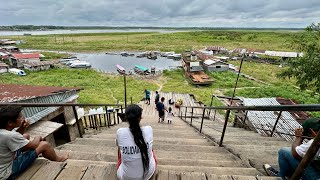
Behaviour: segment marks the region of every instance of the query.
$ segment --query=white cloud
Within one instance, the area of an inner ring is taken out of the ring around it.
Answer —
[[[213,1],[207,0],[160,0],[156,1],[146,0],[46,0],[14,0],[10,1],[6,0],[0,0],[0,3],[4,6],[0,6],[0,25],[29,24],[40,25],[90,25],[113,26],[187,26],[192,27],[196,26],[219,27],[304,27],[314,22],[319,21],[320,13],[320,0],[309,0],[305,1],[297,0],[220,0]]]

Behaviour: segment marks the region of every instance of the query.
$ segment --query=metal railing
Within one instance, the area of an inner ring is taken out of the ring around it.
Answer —
[[[25,108],[40,107],[72,107],[72,112],[74,116],[79,134],[79,135],[82,139],[83,135],[82,137],[81,127],[85,126],[86,128],[90,128],[97,129],[101,127],[109,127],[118,123],[119,124],[120,122],[118,114],[123,112],[123,105],[119,104],[89,104],[67,103],[0,103],[0,108],[6,106],[21,106]],[[77,112],[77,107],[102,107],[106,108],[104,113],[86,114],[80,119]],[[116,110],[111,112],[109,111],[108,113],[108,107],[112,107]],[[113,116],[113,123],[112,125],[111,119],[111,113]],[[103,116],[104,123],[102,123],[102,118]],[[117,118],[116,116],[117,113]]]
[[[280,118],[285,111],[306,111],[310,112],[315,111],[320,111],[320,104],[311,104],[305,105],[288,105],[266,106],[232,106],[210,107],[188,106],[181,106],[179,109],[179,117],[183,120],[187,122],[187,117],[190,118],[189,124],[193,126],[193,121],[194,117],[199,117],[201,118],[200,126],[199,128],[199,132],[202,133],[205,119],[210,119],[210,115],[212,110],[214,110],[213,120],[215,120],[217,110],[222,110],[226,111],[225,114],[223,128],[220,139],[219,146],[223,146],[223,142],[225,135],[230,116],[231,111],[245,111],[245,117],[242,123],[242,127],[254,128],[258,131],[260,130],[268,132],[269,131],[270,136],[275,136],[275,134],[282,134],[293,137],[296,136],[292,133],[285,133],[276,131]],[[274,124],[272,127],[272,130],[269,129],[259,128],[252,126],[247,125],[246,123],[248,120],[247,113],[250,111],[275,111],[279,113]],[[319,131],[308,151],[302,160],[291,179],[298,179],[301,177],[306,166],[310,164],[320,147],[320,131]],[[195,116],[194,111],[197,109],[203,110],[201,116],[198,114]],[[289,129],[293,131],[295,129]]]

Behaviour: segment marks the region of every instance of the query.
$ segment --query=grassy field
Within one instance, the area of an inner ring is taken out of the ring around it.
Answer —
[[[16,84],[37,85],[56,86],[71,87],[75,87],[84,88],[80,92],[79,102],[84,103],[118,103],[116,102],[124,103],[124,97],[123,76],[114,76],[102,74],[97,72],[93,70],[73,69],[52,69],[47,71],[35,72],[28,72],[27,71],[28,75],[22,77],[11,74],[4,74],[0,76],[0,82],[5,83]],[[133,97],[133,101],[136,102],[140,101],[144,94],[143,95],[144,88],[155,90],[159,87],[156,84],[150,83],[146,81],[142,81],[131,78],[127,78],[127,99],[130,100],[130,97]]]
[[[21,36],[9,37],[16,40],[23,40],[27,43],[19,45],[19,47],[29,49],[68,51],[85,52],[110,51],[143,51],[150,50],[173,51],[180,52],[192,49],[198,49],[213,45],[224,46],[229,49],[236,48],[251,48],[273,50],[277,50],[290,51],[290,43],[295,34],[301,32],[285,32],[279,31],[275,32],[257,31],[197,31],[193,32],[161,33],[152,32],[134,33],[130,32],[126,33],[104,33],[82,34],[54,35]]]

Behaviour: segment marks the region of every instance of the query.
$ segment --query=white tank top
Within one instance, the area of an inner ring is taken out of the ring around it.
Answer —
[[[149,160],[149,169],[145,173],[145,177],[144,174],[143,167],[140,150],[136,145],[132,134],[129,128],[119,128],[117,131],[117,144],[120,149],[121,155],[121,164],[117,171],[117,175],[120,180],[147,180],[151,178],[155,171],[156,166],[152,151],[153,139],[153,131],[151,126],[145,126],[141,128],[142,132],[145,142],[147,143]]]

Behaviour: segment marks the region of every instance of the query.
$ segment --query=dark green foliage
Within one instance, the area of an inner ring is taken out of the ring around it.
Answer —
[[[320,23],[316,24],[309,25],[305,30],[305,32],[301,34],[297,34],[293,40],[293,47],[299,51],[304,53],[303,57],[301,57],[287,61],[288,68],[281,73],[280,72],[280,77],[286,77],[291,78],[293,77],[297,79],[297,85],[303,90],[307,89],[312,90],[319,93],[320,91],[320,70],[319,72],[320,64]]]

